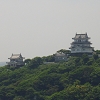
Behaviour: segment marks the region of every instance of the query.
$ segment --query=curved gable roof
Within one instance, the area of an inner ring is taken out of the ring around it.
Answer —
[[[21,54],[12,54],[12,56],[8,59],[12,59],[23,58]]]
[[[80,38],[85,39],[83,38],[88,38],[87,34],[76,34],[75,39],[79,39]]]

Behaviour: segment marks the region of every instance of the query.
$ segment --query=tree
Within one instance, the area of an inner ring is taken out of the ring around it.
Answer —
[[[16,96],[13,100],[26,100],[24,97],[20,96]]]
[[[89,60],[89,58],[87,54],[83,54],[82,56],[83,62],[83,64],[87,64],[87,63]]]
[[[54,62],[55,60],[55,59],[54,55],[50,55],[46,57],[45,56],[43,57],[42,58],[44,62]]]
[[[61,52],[66,54],[70,54],[72,52],[70,50],[60,49],[62,50],[58,50],[57,52]]]
[[[96,50],[96,52],[95,50],[96,54],[100,54],[100,50]]]
[[[99,57],[98,56],[98,55],[99,54],[94,54],[93,57],[96,61]]]
[[[82,59],[79,57],[78,56],[75,60],[75,65],[78,66],[76,65],[81,65],[80,60]]]
[[[31,60],[32,59],[27,59],[23,62],[26,64],[28,64]]]
[[[31,60],[28,66],[30,67],[28,68],[35,68],[42,64],[43,64],[43,62],[42,58],[38,57],[35,57],[35,58]]]
[[[91,57],[87,63],[87,65],[92,65],[94,61],[93,57],[92,59]]]

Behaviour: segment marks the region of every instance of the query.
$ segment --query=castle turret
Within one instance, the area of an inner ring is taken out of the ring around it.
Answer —
[[[7,62],[8,66],[19,67],[24,66],[23,58],[24,60],[25,58],[21,56],[23,55],[20,54],[12,54],[10,58],[7,59],[10,59],[10,62]]]

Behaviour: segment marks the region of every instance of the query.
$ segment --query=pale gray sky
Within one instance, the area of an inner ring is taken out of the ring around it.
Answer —
[[[92,46],[96,49],[100,49],[99,41],[100,39],[100,0],[0,0],[0,50],[1,48],[0,55],[0,61],[8,61],[8,57],[10,57],[12,53],[22,53],[22,55],[26,58],[33,58],[36,56],[45,56],[53,54],[58,50],[63,49],[69,49],[70,45],[72,41],[72,37],[74,37],[76,32],[83,33],[87,32],[89,36],[90,38],[91,36],[91,41],[93,44]]]

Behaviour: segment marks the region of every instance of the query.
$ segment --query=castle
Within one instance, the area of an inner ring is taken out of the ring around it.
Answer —
[[[10,62],[7,62],[8,66],[19,67],[24,66],[23,58],[24,60],[25,58],[21,56],[23,55],[20,54],[12,54],[10,58],[7,59],[10,59]]]
[[[89,41],[90,37],[88,37],[87,33],[83,34],[78,34],[76,33],[75,37],[71,39],[75,40],[71,43],[71,47],[69,49],[72,51],[70,53],[66,54],[62,52],[57,52],[55,55],[55,62],[68,61],[69,56],[82,56],[83,54],[87,54],[88,56],[92,56],[94,52],[94,48],[92,47],[91,46],[92,43]],[[19,67],[20,67],[24,65],[23,59],[25,58],[20,54],[11,54],[13,55],[9,58],[7,59],[11,59],[9,60],[11,61],[6,63],[10,66]]]
[[[90,56],[93,54],[94,48],[92,47],[91,46],[92,43],[89,41],[90,37],[88,37],[87,33],[83,34],[78,34],[76,33],[75,37],[71,39],[75,40],[71,43],[71,47],[68,49],[71,49],[71,55],[74,56],[78,56],[79,54],[79,56],[83,54],[86,54]]]
[[[89,41],[90,37],[88,37],[87,33],[83,34],[78,34],[76,33],[75,37],[71,39],[75,40],[71,43],[71,47],[69,48],[71,51],[71,53],[66,55],[67,54],[57,52],[55,55],[55,62],[66,61],[67,61],[69,56],[82,56],[83,54],[87,54],[88,56],[92,56],[94,52],[94,48],[92,47],[91,46],[92,43]]]

